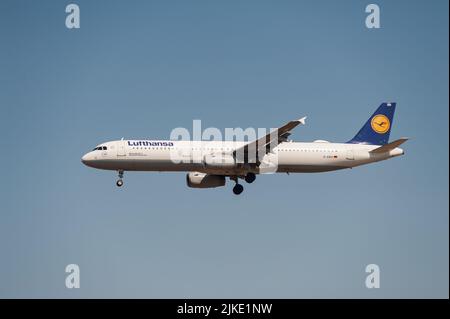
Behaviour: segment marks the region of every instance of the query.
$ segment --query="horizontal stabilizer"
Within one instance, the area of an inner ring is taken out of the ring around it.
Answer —
[[[388,152],[396,148],[408,140],[408,138],[401,138],[399,139],[394,141],[390,143],[386,144],[371,151],[369,152],[372,153],[383,153]]]

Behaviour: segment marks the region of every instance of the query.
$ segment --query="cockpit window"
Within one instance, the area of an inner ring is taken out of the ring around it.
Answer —
[[[105,146],[103,146],[103,150],[107,150],[107,147]]]
[[[97,147],[92,150],[92,151],[101,150],[107,150],[107,147],[105,146],[99,146],[101,147]]]

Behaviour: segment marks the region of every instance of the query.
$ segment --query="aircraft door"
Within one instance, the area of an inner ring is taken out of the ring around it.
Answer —
[[[123,140],[119,141],[117,151],[117,157],[125,157],[126,155],[125,142],[126,141]]]
[[[354,151],[352,150],[347,150],[346,155],[346,159],[349,160],[354,160]]]

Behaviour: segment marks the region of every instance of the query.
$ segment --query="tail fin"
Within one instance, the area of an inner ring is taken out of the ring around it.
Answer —
[[[356,135],[353,139],[346,143],[363,144],[384,145],[388,143],[394,115],[396,103],[382,103]]]

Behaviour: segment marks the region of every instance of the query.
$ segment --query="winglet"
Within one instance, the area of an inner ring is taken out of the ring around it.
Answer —
[[[306,123],[306,121],[305,121],[307,117],[306,115],[305,117],[303,117],[298,120],[297,120],[300,124],[305,125]]]

